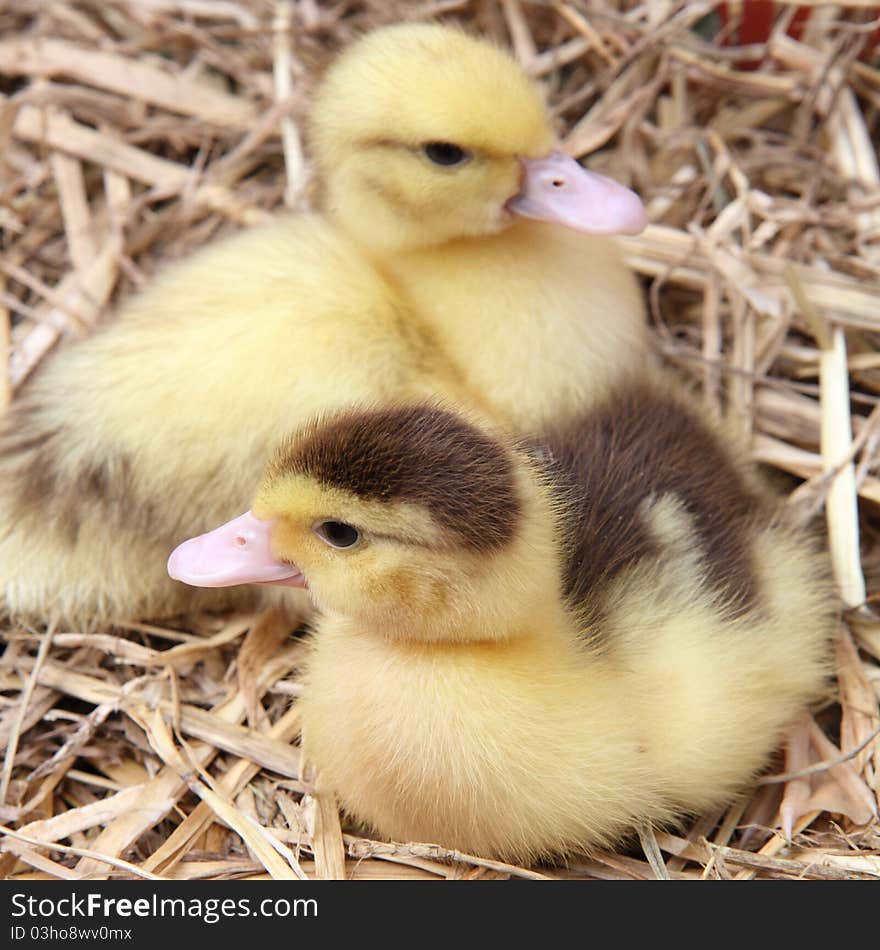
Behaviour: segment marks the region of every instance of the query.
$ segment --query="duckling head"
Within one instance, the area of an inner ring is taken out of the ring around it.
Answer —
[[[639,198],[608,178],[591,173],[556,149],[555,136],[540,95],[523,70],[505,51],[454,28],[433,24],[399,24],[371,32],[350,47],[328,71],[317,92],[311,119],[311,138],[322,182],[324,210],[358,241],[382,254],[439,244],[457,238],[494,234],[521,216],[545,219],[596,233],[637,233],[647,223]]]
[[[309,426],[283,444],[267,468],[250,511],[215,530],[183,543],[172,553],[168,567],[170,576],[196,586],[222,586],[245,583],[272,583],[306,587],[319,610],[351,618],[360,628],[380,631],[383,636],[422,641],[496,639],[516,633],[515,616],[559,587],[554,518],[541,483],[532,477],[524,456],[453,413],[433,405],[349,411]]]

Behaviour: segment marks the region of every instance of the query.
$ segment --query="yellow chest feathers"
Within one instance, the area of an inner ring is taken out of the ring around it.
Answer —
[[[388,264],[387,271],[414,312],[425,323],[440,348],[461,370],[470,389],[523,428],[580,412],[584,405],[601,397],[621,373],[643,364],[646,348],[643,302],[636,281],[623,265],[613,241],[534,222],[523,222],[494,237],[450,242],[440,248],[403,255]]]
[[[649,809],[659,817],[667,817],[651,789],[648,771],[639,758],[636,729],[614,714],[611,679],[600,677],[586,690],[576,651],[563,642],[533,639],[515,642],[404,648],[358,632],[344,620],[327,617],[314,637],[303,700],[304,746],[307,759],[317,767],[321,782],[334,789],[347,812],[398,840],[425,840],[483,854],[533,856],[548,849],[559,853],[618,837],[635,815]],[[584,769],[584,762],[593,762],[594,783]]]

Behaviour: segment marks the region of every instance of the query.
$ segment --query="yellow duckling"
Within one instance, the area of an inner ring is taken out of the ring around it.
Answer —
[[[445,392],[522,431],[542,422],[567,418],[607,389],[620,372],[642,365],[645,349],[641,295],[607,234],[641,229],[645,215],[634,194],[554,151],[554,136],[538,93],[508,54],[455,28],[424,24],[387,27],[361,39],[330,69],[317,94],[311,127],[321,195],[318,213],[290,215],[202,250],[125,304],[113,324],[47,362],[3,422],[0,439],[0,611],[20,617],[86,623],[124,616],[167,615],[199,604],[164,575],[165,552],[178,540],[231,516],[258,476],[278,434],[322,411],[359,400],[384,401]]]
[[[726,801],[763,766],[801,705],[815,696],[825,678],[835,602],[826,564],[800,532],[786,526],[711,431],[663,386],[644,381],[623,386],[576,420],[532,444],[512,444],[435,405],[347,411],[303,430],[280,449],[264,475],[251,512],[174,550],[168,565],[171,575],[192,584],[283,583],[307,588],[317,607],[301,705],[305,754],[348,813],[390,839],[427,841],[481,855],[520,861],[613,845],[643,822],[665,823]]]

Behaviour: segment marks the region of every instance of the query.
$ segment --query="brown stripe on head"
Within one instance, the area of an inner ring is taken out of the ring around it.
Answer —
[[[566,523],[568,550],[565,565],[565,589],[571,604],[593,616],[601,611],[602,593],[620,571],[644,559],[665,556],[660,543],[645,518],[644,503],[669,496],[675,499],[691,522],[700,550],[700,563],[705,582],[721,596],[729,616],[736,616],[754,607],[759,592],[751,551],[754,526],[765,502],[751,491],[716,433],[675,395],[651,382],[630,382],[611,392],[606,401],[567,426],[545,434],[537,443],[539,453],[550,458],[556,480],[566,487]]]
[[[492,551],[512,540],[520,514],[520,503],[516,489],[512,459],[507,448],[451,412],[427,405],[346,412],[322,421],[294,437],[278,453],[269,472],[269,479],[292,473],[308,476],[326,485],[346,490],[359,497],[390,503],[401,501],[416,504],[427,510],[439,526],[454,533],[462,544],[476,551]]]

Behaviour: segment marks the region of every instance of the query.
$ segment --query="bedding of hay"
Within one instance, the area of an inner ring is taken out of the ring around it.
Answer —
[[[308,170],[298,136],[311,78],[330,53],[368,26],[402,19],[453,18],[509,45],[546,90],[568,151],[631,185],[645,197],[652,225],[624,245],[650,299],[653,341],[661,354],[690,377],[707,412],[727,410],[750,437],[755,458],[776,471],[802,517],[826,517],[845,612],[837,640],[837,693],[811,720],[815,762],[798,777],[805,803],[790,844],[779,833],[775,815],[784,783],[769,776],[726,810],[690,821],[677,834],[644,832],[640,849],[569,862],[566,867],[516,868],[427,846],[386,844],[343,832],[333,801],[316,794],[296,749],[299,644],[274,614],[205,618],[185,630],[136,621],[97,633],[5,628],[1,673],[0,876],[12,878],[498,878],[880,878],[880,826],[876,818],[880,772],[880,625],[869,604],[880,595],[880,82],[877,5],[854,0],[834,6],[629,0],[426,0],[414,3],[343,0],[14,0],[0,4],[0,226],[4,230],[0,266],[0,412],[52,347],[72,343],[162,265],[223,232],[259,221],[275,207],[308,202]],[[770,36],[753,29],[757,14],[773,16]]]

